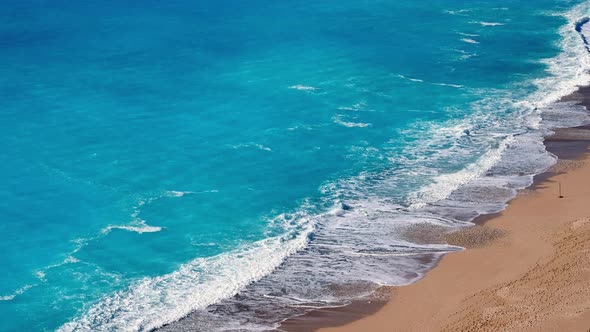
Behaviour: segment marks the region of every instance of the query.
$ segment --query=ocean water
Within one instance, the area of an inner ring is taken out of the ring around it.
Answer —
[[[322,307],[343,305],[384,285],[404,285],[419,279],[445,253],[463,248],[409,239],[407,230],[417,225],[435,230],[466,227],[478,215],[502,210],[509,199],[556,160],[542,146],[542,136],[555,127],[580,125],[589,121],[585,108],[557,100],[590,81],[590,59],[586,36],[590,3],[576,0],[502,1],[489,0],[389,1],[265,1],[78,1],[4,0],[0,9],[0,214],[0,318],[0,331],[147,331],[159,328],[172,331],[265,330],[276,328],[283,319]]]

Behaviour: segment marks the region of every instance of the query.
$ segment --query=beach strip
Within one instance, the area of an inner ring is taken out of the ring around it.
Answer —
[[[323,332],[342,331],[586,331],[590,328],[590,155],[586,152],[580,157],[568,160],[582,150],[587,150],[589,129],[582,127],[557,131],[555,136],[546,140],[547,148],[560,157],[558,164],[540,178],[532,188],[524,191],[510,203],[506,210],[476,226],[452,235],[449,242],[467,246],[468,250],[446,255],[437,266],[421,280],[409,286],[390,288],[392,299],[374,314],[343,326],[318,329]],[[489,230],[497,230],[504,235],[485,242],[485,234],[496,233]],[[472,241],[475,236],[479,241]]]

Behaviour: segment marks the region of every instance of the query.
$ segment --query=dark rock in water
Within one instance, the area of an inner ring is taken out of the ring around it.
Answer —
[[[344,203],[341,203],[341,208],[346,211],[352,210],[352,207],[351,206]]]
[[[590,48],[586,37],[582,30],[583,26],[589,22],[590,20],[589,16],[584,18],[576,22],[575,26],[575,30],[579,33],[583,41],[586,46],[586,50],[590,53]]]
[[[580,33],[582,32],[582,27],[587,23],[590,21],[590,17],[585,17],[580,20],[576,22],[575,26],[575,30]]]

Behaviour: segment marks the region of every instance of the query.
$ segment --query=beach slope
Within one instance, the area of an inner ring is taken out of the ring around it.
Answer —
[[[376,313],[354,322],[338,327],[319,329],[324,332],[341,331],[586,331],[590,328],[590,159],[589,154],[568,160],[572,147],[578,143],[570,132],[558,132],[554,140],[547,141],[548,147],[564,152],[558,164],[529,190],[524,191],[501,213],[472,228],[453,235],[449,238],[450,242],[466,246],[468,250],[446,255],[437,266],[421,280],[409,286],[392,288],[392,299]],[[480,240],[493,233],[495,237],[486,242]],[[561,183],[563,198],[558,197]]]

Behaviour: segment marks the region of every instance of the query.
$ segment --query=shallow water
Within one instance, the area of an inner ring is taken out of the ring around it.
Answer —
[[[104,1],[99,3],[7,1],[0,10],[3,25],[0,29],[0,142],[3,153],[0,168],[0,251],[0,316],[14,318],[0,323],[0,330],[150,330],[193,314],[167,328],[212,330],[233,328],[268,329],[287,317],[316,307],[341,305],[384,284],[401,285],[418,280],[441,254],[461,248],[437,244],[415,244],[401,236],[407,226],[424,223],[454,228],[466,226],[478,214],[500,211],[516,191],[555,161],[540,142],[551,127],[579,125],[589,120],[583,107],[555,102],[589,80],[584,18],[590,14],[588,5],[581,1],[511,1],[500,6],[496,1],[438,1],[434,4],[411,1],[296,1],[222,1],[199,3],[179,0],[167,2]]]

